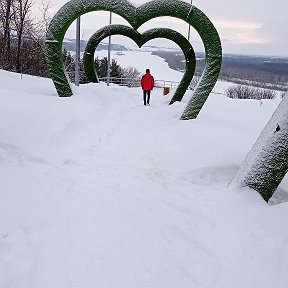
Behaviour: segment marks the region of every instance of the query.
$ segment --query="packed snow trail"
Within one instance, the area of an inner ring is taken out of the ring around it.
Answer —
[[[258,102],[228,99],[222,96],[212,95],[196,121],[178,121],[186,103],[178,103],[168,106],[170,96],[163,97],[161,88],[152,91],[151,106],[143,106],[141,89],[89,84],[74,88],[75,95],[70,98],[57,98],[51,80],[24,76],[22,80],[17,74],[0,71],[0,178],[0,278],[1,288],[96,287],[102,288],[123,287],[168,287],[195,287],[236,288],[251,287],[272,288],[277,282],[277,288],[287,288],[288,231],[286,221],[288,214],[287,203],[269,207],[255,191],[234,191],[226,189],[227,185],[260,132],[278,104],[280,100]],[[288,186],[285,180],[281,187],[282,191],[288,191]]]

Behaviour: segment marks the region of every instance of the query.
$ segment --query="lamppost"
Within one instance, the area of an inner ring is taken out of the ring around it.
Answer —
[[[191,26],[189,24],[188,29],[188,42],[190,39],[190,30]],[[193,0],[191,0],[191,3],[190,3],[192,6]]]
[[[75,85],[78,86],[79,86],[80,80],[79,74],[80,60],[80,18],[79,16],[76,20],[76,48],[75,71]]]
[[[110,65],[111,49],[111,36],[109,36],[108,45],[108,55],[107,59],[108,57],[107,73],[107,86],[109,86],[110,82]],[[109,25],[111,25],[112,21],[112,12],[110,12],[109,19]]]

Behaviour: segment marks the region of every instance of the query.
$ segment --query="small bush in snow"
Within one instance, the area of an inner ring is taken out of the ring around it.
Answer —
[[[258,88],[250,86],[242,85],[236,85],[231,87],[226,90],[226,96],[230,98],[237,99],[253,99],[257,100],[266,99],[273,99],[277,96],[275,91],[266,89]]]
[[[285,98],[284,97],[288,92],[282,92],[281,94],[281,98]]]

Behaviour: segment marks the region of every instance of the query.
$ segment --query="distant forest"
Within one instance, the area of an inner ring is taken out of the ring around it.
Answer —
[[[256,56],[255,56],[224,54],[222,64],[220,75],[220,79],[240,84],[247,84],[264,88],[269,88],[282,91],[286,91],[288,88],[288,58]],[[185,62],[183,52],[167,51],[155,51],[151,53],[164,59],[168,63],[169,67],[175,70],[182,71],[185,69]],[[199,76],[202,74],[205,64],[205,53],[196,53],[197,62],[196,71],[196,75]]]

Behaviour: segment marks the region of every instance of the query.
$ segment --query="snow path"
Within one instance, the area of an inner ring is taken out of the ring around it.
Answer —
[[[288,281],[287,273],[288,257],[287,203],[270,207],[254,191],[232,191],[225,188],[279,101],[240,101],[228,99],[222,96],[212,95],[196,121],[178,121],[185,104],[176,103],[167,107],[170,96],[162,97],[160,88],[152,92],[150,107],[142,105],[142,90],[123,88],[112,85],[108,88],[103,84],[73,87],[75,95],[69,99],[56,97],[51,81],[25,76],[21,81],[16,74],[1,71],[0,100],[0,175],[1,179],[0,202],[0,278],[1,288],[40,288],[61,287],[65,288],[160,287],[190,287],[241,288],[245,287],[286,288]],[[282,187],[286,192],[288,186],[284,183]]]

